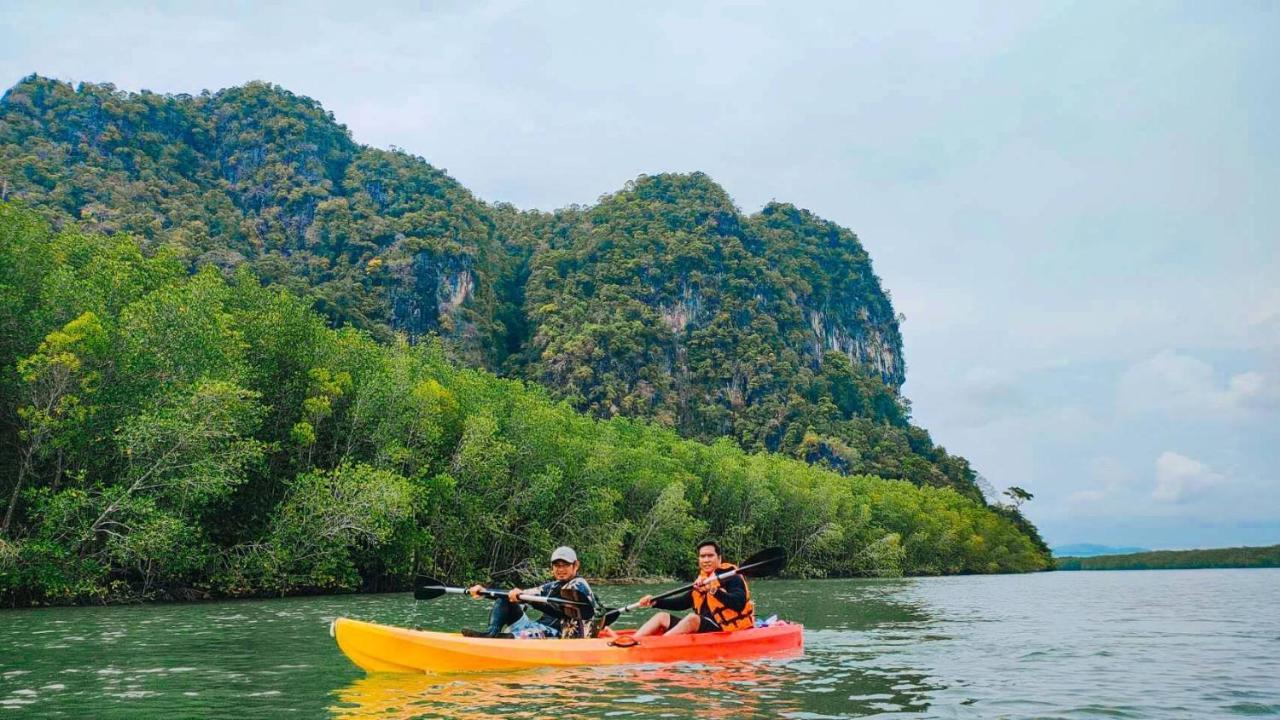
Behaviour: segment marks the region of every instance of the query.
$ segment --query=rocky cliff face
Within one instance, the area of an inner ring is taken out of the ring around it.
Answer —
[[[407,270],[388,292],[391,303],[390,325],[393,329],[404,332],[413,340],[433,333],[448,335],[458,326],[460,312],[473,295],[476,283],[476,275],[467,257],[438,257],[433,253],[424,251],[413,255],[405,265]]]
[[[643,414],[702,438],[730,434],[753,446],[779,450],[806,379],[820,372],[829,353],[840,353],[895,392],[905,376],[897,320],[864,251],[854,234],[791,206],[771,205],[755,216],[742,217],[723,190],[703,174],[642,177],[578,215],[575,226],[551,248],[533,252],[525,299],[533,334],[524,358],[528,376],[561,391],[579,406],[598,415]]]
[[[749,220],[749,227],[761,239],[762,251],[769,263],[784,275],[795,302],[801,307],[811,333],[809,355],[818,359],[827,351],[841,352],[855,363],[873,369],[885,383],[898,390],[905,381],[905,364],[902,357],[900,328],[888,296],[872,269],[870,258],[855,235],[848,230],[789,204],[771,203]]]

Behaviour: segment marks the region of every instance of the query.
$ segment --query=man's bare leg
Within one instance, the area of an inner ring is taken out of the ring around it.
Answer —
[[[679,635],[696,633],[701,624],[701,617],[695,614],[689,614],[684,617],[673,627],[671,627],[664,635]]]
[[[663,634],[671,624],[671,615],[666,612],[659,612],[654,615],[647,621],[634,633],[634,637],[640,637]]]

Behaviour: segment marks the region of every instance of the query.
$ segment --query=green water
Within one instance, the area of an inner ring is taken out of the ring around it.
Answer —
[[[482,625],[488,604],[454,596],[416,603],[408,595],[350,596],[176,605],[0,611],[0,718],[253,718],[616,717],[620,718],[697,717],[1171,717],[1280,716],[1280,570],[1055,573],[1024,576],[801,582],[754,582],[753,591],[764,614],[778,614],[806,625],[805,653],[797,658],[704,665],[632,666],[444,677],[363,674],[342,656],[327,633],[331,618],[342,615],[394,624],[450,629]],[[613,605],[632,600],[647,588],[605,587],[600,594]]]

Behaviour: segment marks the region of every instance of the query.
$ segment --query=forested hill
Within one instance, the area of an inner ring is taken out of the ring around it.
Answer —
[[[6,195],[43,211],[58,224],[73,219],[98,232],[127,232],[152,243],[175,248],[191,266],[215,265],[227,271],[247,262],[262,279],[314,294],[320,310],[337,324],[350,323],[390,340],[393,328],[416,336],[435,330],[451,339],[469,360],[493,365],[505,343],[497,292],[509,258],[497,236],[491,210],[441,171],[404,153],[363,148],[316,102],[262,82],[197,96],[118,93],[111,85],[81,85],[77,91],[65,83],[33,76],[10,89],[0,101],[0,182]]]
[[[145,253],[135,237],[52,230],[44,220],[9,201],[0,204],[0,468],[0,605],[404,588],[417,557],[422,571],[458,582],[528,583],[545,571],[545,557],[560,543],[575,545],[590,575],[683,574],[697,539],[717,536],[733,559],[775,544],[790,550],[789,573],[801,575],[1004,572],[1045,569],[1048,558],[1012,508],[986,506],[951,489],[838,473],[774,454],[748,454],[726,439],[704,445],[642,420],[595,420],[549,398],[543,388],[460,365],[446,356],[439,340],[381,343],[355,328],[333,329],[298,295],[262,283],[245,264],[228,277],[211,265],[192,274],[170,247]]]
[[[643,176],[593,206],[544,213],[485,203],[420,157],[361,146],[316,102],[263,82],[195,96],[119,92],[109,85],[70,85],[32,75],[0,99],[0,194],[37,210],[59,227],[72,220],[92,231],[131,233],[153,248],[169,247],[190,270],[212,265],[228,275],[245,265],[261,279],[308,295],[335,327],[348,323],[388,342],[399,332],[413,340],[438,334],[464,363],[542,382],[553,394],[598,417],[629,416],[651,419],[701,441],[729,436],[746,449],[776,451],[846,472],[907,479],[919,485],[947,486],[980,501],[969,463],[934,445],[926,431],[909,423],[909,405],[899,392],[905,376],[898,317],[854,233],[788,204],[773,204],[744,217],[723,190],[703,174]]]

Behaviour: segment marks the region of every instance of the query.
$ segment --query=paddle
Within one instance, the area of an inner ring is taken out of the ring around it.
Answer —
[[[414,591],[414,600],[430,600],[446,594],[469,594],[467,588],[448,586],[438,579],[427,576],[419,576],[415,578]],[[566,606],[585,606],[588,604],[559,598],[538,595],[531,593],[523,593],[517,596],[523,602],[561,605]],[[486,588],[480,591],[481,596],[496,599],[509,596],[507,591]]]
[[[572,587],[561,587],[560,592],[567,604],[563,607],[563,612],[565,619],[572,620],[580,620],[585,613],[583,609],[593,607],[585,594]]]
[[[775,575],[785,567],[787,560],[785,550],[780,547],[772,547],[760,551],[750,557],[735,569],[716,574],[714,578],[718,581],[737,575],[748,577],[765,577]],[[607,626],[616,620],[621,614],[633,611],[642,607],[638,602],[626,606],[608,611],[605,615],[603,625]],[[691,583],[681,587],[653,596],[652,601],[678,595],[691,590],[695,586]]]

